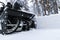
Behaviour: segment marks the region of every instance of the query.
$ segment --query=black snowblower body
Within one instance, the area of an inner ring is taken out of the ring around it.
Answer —
[[[8,7],[9,6],[5,7],[1,13],[0,18],[1,20],[0,25],[1,23],[1,28],[0,33],[5,34],[11,34],[11,33],[24,31],[30,30],[30,28],[36,28],[36,26],[34,18],[35,15],[30,13],[19,10],[13,9],[15,8],[10,8],[10,6]]]

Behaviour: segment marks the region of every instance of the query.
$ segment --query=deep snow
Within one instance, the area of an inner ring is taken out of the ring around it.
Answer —
[[[25,31],[27,32],[22,32],[14,34],[8,35],[0,35],[0,40],[60,40],[60,29],[35,29],[37,30],[33,29],[35,30]]]
[[[21,32],[9,35],[4,35],[0,34],[0,40],[60,40],[60,11],[59,14],[55,14],[48,16],[41,16],[37,17],[36,15],[37,25],[37,29],[35,29],[28,31]],[[5,1],[1,0],[0,1],[1,1],[5,3],[6,5],[6,1],[4,0]]]
[[[60,14],[54,14],[56,15],[44,16],[39,17],[37,18],[36,16],[37,20],[37,28],[39,29],[33,29],[29,31],[25,31],[13,34],[8,35],[4,35],[0,34],[0,40],[60,40],[60,21],[59,17],[60,19]]]
[[[37,17],[36,15],[37,24],[37,28],[40,29],[52,29],[56,28],[54,29],[58,28],[56,29],[60,28],[60,13],[60,9],[58,9],[59,11],[58,12],[59,14],[52,14],[48,16],[41,16]]]

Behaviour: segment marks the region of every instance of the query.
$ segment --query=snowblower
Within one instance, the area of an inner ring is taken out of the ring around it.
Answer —
[[[34,17],[35,15],[27,12],[21,11],[21,9],[17,8],[20,7],[20,6],[16,6],[17,4],[16,3],[14,7],[12,7],[12,5],[8,2],[6,6],[4,3],[0,2],[0,4],[2,4],[2,7],[0,7],[0,23],[1,25],[0,28],[2,28],[0,29],[0,33],[2,33],[2,34],[11,34],[15,32],[27,31],[27,30],[30,30],[30,28],[36,28],[36,24],[35,23]],[[22,7],[22,6],[21,6]]]

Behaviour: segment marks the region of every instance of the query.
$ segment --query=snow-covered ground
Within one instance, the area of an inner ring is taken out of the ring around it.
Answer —
[[[0,40],[60,40],[60,21],[59,17],[60,19],[60,14],[56,14],[54,15],[46,16],[42,16],[37,18],[37,28],[39,29],[33,29],[29,31],[26,31],[13,34],[7,35],[1,35],[0,33]]]
[[[52,29],[56,28],[54,29],[58,28],[56,29],[60,28],[60,13],[60,9],[58,9],[59,11],[58,12],[59,14],[52,14],[48,16],[41,16],[37,17],[36,15],[37,24],[37,28],[42,29],[40,28],[45,29]]]
[[[59,14],[55,14],[48,16],[41,16],[35,19],[37,19],[37,28],[39,29],[35,29],[28,31],[21,32],[9,35],[4,35],[0,34],[0,40],[60,40],[60,11]],[[5,1],[1,0],[0,1],[1,1],[5,3],[7,2],[4,0]]]
[[[36,17],[37,23],[37,27],[40,28],[60,28],[60,14],[52,14],[54,15],[46,16],[41,16],[37,18]]]
[[[0,40],[60,40],[60,29],[33,29],[35,30],[25,31],[27,32],[22,32],[14,34],[8,35],[0,35]]]

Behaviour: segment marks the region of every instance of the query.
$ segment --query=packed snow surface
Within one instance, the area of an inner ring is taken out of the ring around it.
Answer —
[[[35,29],[33,30],[22,32],[17,33],[9,35],[0,35],[0,40],[60,40],[60,29]]]
[[[54,14],[47,16],[37,16],[39,17],[36,16],[37,25],[37,29],[33,29],[29,31],[25,31],[12,34],[8,35],[4,35],[0,34],[0,40],[60,40],[60,12],[59,10],[59,14]],[[2,1],[4,0],[0,0],[1,1],[5,3],[6,4],[7,4],[6,0]],[[1,27],[1,26],[0,25],[0,27]]]

